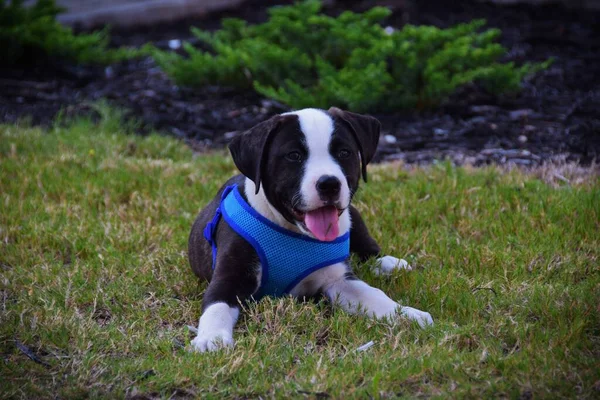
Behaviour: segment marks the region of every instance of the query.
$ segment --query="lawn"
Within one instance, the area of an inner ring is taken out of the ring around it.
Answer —
[[[187,236],[196,213],[236,169],[225,151],[195,156],[183,142],[156,135],[136,136],[105,108],[100,122],[79,120],[44,130],[23,125],[0,125],[0,397],[7,398],[144,398],[201,397],[205,398],[448,397],[598,398],[600,391],[600,180],[597,176],[550,185],[534,173],[454,167],[445,163],[410,170],[399,165],[371,166],[369,180],[355,201],[386,253],[409,259],[415,270],[398,272],[387,278],[371,273],[372,262],[354,265],[358,275],[402,303],[431,312],[436,326],[424,330],[406,321],[374,321],[333,309],[326,302],[301,304],[288,298],[268,299],[245,310],[235,330],[236,346],[232,351],[198,355],[185,350],[192,337],[186,325],[197,325],[205,283],[197,282],[187,263]],[[375,344],[364,352],[355,349],[371,340]]]

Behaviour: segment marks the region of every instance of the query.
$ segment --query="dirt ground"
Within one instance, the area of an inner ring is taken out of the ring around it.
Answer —
[[[570,10],[558,5],[536,6],[501,6],[471,1],[380,1],[336,1],[326,12],[336,14],[348,8],[359,12],[378,4],[393,7],[394,13],[385,24],[399,29],[403,24],[430,24],[443,27],[477,18],[486,18],[490,27],[499,27],[503,33],[501,41],[508,49],[507,62],[543,61],[551,56],[556,60],[550,68],[524,83],[523,91],[517,96],[493,96],[474,85],[464,87],[446,103],[434,110],[402,112],[376,116],[382,121],[383,131],[377,161],[400,160],[412,164],[428,163],[435,159],[449,158],[457,164],[497,164],[537,165],[550,160],[578,161],[583,164],[594,162],[600,152],[600,12]],[[104,98],[141,122],[139,132],[145,133],[153,129],[184,139],[197,150],[221,147],[237,134],[274,114],[288,109],[284,106],[251,92],[215,86],[192,90],[175,86],[149,58],[102,67],[79,67],[66,64],[60,60],[41,60],[16,68],[0,67],[0,122],[14,122],[27,117],[34,124],[48,125],[62,108],[68,116],[96,113],[90,104]],[[235,11],[213,15],[202,19],[113,32],[113,44],[137,46],[150,41],[165,48],[170,39],[190,39],[189,27],[193,25],[206,29],[217,29],[221,17],[234,15],[256,23],[265,20],[267,5],[291,3],[287,1],[256,0]]]

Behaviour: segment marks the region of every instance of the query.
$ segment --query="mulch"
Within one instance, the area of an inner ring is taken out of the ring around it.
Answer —
[[[502,6],[474,1],[335,1],[326,11],[334,15],[348,8],[359,11],[381,4],[393,7],[394,13],[386,24],[399,29],[404,23],[437,25],[443,27],[477,18],[487,18],[489,26],[501,28],[503,34],[500,42],[509,49],[507,60],[518,63],[556,59],[551,67],[524,83],[522,92],[515,96],[493,96],[474,84],[463,88],[435,110],[401,112],[376,116],[381,120],[383,129],[377,161],[401,160],[413,164],[426,164],[434,160],[447,158],[458,164],[510,163],[528,166],[559,159],[589,164],[600,155],[600,23],[600,12],[567,9],[559,5],[535,6]],[[104,99],[138,121],[141,135],[156,130],[183,139],[198,151],[222,147],[234,136],[273,115],[288,110],[286,106],[262,97],[253,92],[217,86],[192,89],[176,87],[150,59],[136,60],[103,67],[74,66],[55,59],[44,59],[17,68],[0,67],[0,122],[13,123],[25,118],[32,123],[48,127],[61,109],[66,116],[94,115],[94,101]],[[139,45],[151,41],[164,48],[171,39],[190,39],[189,26],[194,25],[206,29],[216,29],[221,16],[236,16],[256,23],[265,20],[267,5],[290,3],[286,1],[255,0],[237,10],[192,20],[125,31],[114,31],[112,39],[114,45]]]

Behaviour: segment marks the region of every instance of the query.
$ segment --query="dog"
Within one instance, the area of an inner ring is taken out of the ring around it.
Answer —
[[[328,110],[307,109],[276,115],[231,140],[229,149],[235,164],[241,173],[227,181],[214,198],[198,215],[193,225],[188,244],[189,262],[194,273],[209,282],[203,301],[197,336],[192,341],[192,349],[200,353],[234,345],[233,332],[243,302],[267,295],[275,296],[290,295],[297,298],[307,298],[322,295],[349,313],[362,313],[375,318],[394,318],[397,314],[416,321],[422,326],[434,323],[429,313],[398,304],[381,291],[360,280],[352,273],[349,263],[349,252],[355,253],[361,261],[377,256],[378,272],[386,273],[398,268],[411,269],[406,261],[390,256],[382,256],[380,247],[371,236],[359,212],[350,203],[358,188],[361,177],[367,182],[366,167],[375,154],[380,134],[380,124],[377,119],[332,107]]]

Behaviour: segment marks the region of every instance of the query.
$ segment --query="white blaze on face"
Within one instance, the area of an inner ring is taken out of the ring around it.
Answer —
[[[342,208],[348,208],[350,200],[350,190],[344,174],[339,164],[332,156],[329,151],[329,147],[334,129],[334,121],[328,114],[321,110],[313,109],[305,109],[289,113],[298,116],[300,128],[304,135],[309,154],[304,162],[304,169],[300,187],[300,193],[304,210],[321,210],[308,213],[305,220],[313,235],[322,240],[332,240],[336,235],[331,235],[329,228],[322,232],[321,224],[330,225],[333,217],[330,209],[321,208],[325,205],[317,190],[316,184],[319,178],[325,175],[337,177],[341,184],[339,203]],[[343,214],[343,219],[348,221],[349,226],[349,218]],[[339,230],[344,231],[346,226],[340,226]],[[338,229],[335,229],[336,233],[342,234]]]
[[[290,113],[298,116],[301,130],[304,134],[308,151],[308,157],[304,162],[304,174],[301,182],[300,191],[304,204],[308,210],[323,206],[323,202],[320,197],[316,187],[316,183],[319,178],[324,175],[328,175],[337,177],[341,183],[340,200],[340,204],[345,209],[349,204],[350,191],[344,174],[340,166],[332,156],[329,151],[329,146],[334,129],[334,121],[328,114],[321,110],[315,109],[304,109]]]

